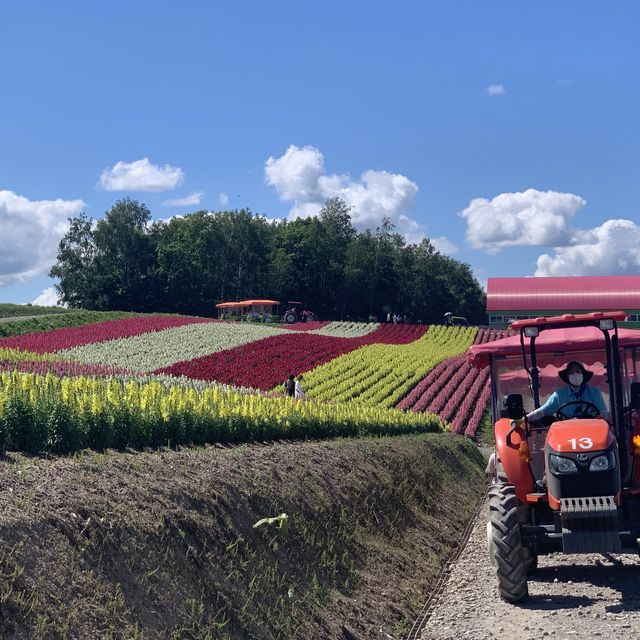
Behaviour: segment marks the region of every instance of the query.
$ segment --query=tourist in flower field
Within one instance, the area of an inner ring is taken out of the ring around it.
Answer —
[[[290,374],[284,384],[285,395],[290,397],[294,397],[295,391],[297,385],[293,374]]]
[[[303,379],[303,375],[301,373],[296,380],[295,385],[295,398],[298,399],[304,398],[305,396],[304,390],[302,384]]]

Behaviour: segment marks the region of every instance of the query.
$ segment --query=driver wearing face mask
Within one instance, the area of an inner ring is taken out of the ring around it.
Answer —
[[[558,375],[567,385],[553,393],[541,407],[527,414],[528,421],[537,421],[546,416],[554,415],[559,407],[570,402],[577,403],[566,408],[566,415],[575,417],[579,417],[586,405],[580,405],[581,402],[589,403],[598,408],[601,417],[606,420],[609,415],[601,393],[598,389],[587,384],[594,372],[588,371],[579,361],[572,361],[563,369],[559,371]]]

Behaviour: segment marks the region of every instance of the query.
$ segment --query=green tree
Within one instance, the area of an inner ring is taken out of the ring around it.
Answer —
[[[145,204],[126,198],[116,202],[106,214],[105,218],[98,221],[93,235],[95,246],[95,277],[99,294],[97,298],[97,308],[108,310],[131,310],[144,311],[153,310],[160,303],[154,274],[155,266],[155,248],[152,241],[153,236],[147,233],[147,226],[151,218],[151,213]]]
[[[99,290],[96,281],[96,270],[95,259],[96,253],[93,235],[93,221],[82,212],[77,216],[69,219],[69,229],[58,245],[57,261],[50,270],[49,275],[60,280],[55,286],[61,302],[73,308],[96,309]]]

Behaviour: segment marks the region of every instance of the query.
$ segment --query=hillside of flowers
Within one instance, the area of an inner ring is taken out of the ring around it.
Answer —
[[[430,431],[449,423],[455,431],[471,433],[470,425],[486,406],[486,374],[468,376],[461,355],[473,341],[489,340],[490,334],[473,328],[348,322],[303,323],[285,326],[246,322],[222,322],[182,316],[147,315],[0,339],[0,449],[65,452],[87,447],[134,447],[240,441]],[[282,382],[291,373],[305,375],[306,397],[302,402],[283,397]]]
[[[491,395],[489,372],[488,368],[480,370],[474,368],[466,362],[464,356],[455,356],[442,361],[397,404],[397,409],[418,412],[424,411],[437,414],[442,420],[451,425],[452,432],[474,437],[479,426]],[[510,336],[509,331],[480,329],[475,339],[475,343],[484,343]]]

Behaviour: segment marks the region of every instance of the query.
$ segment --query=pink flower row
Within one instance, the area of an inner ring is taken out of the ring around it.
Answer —
[[[199,323],[212,322],[212,320],[201,318],[178,316],[141,316],[60,329],[39,333],[8,337],[0,339],[0,347],[7,348],[14,348],[37,353],[50,353],[83,345],[121,338],[126,338],[150,332],[155,332],[170,328]]]
[[[95,365],[64,361],[58,362],[28,361],[20,361],[18,362],[0,362],[0,372],[16,370],[27,373],[34,373],[42,375],[49,373],[62,377],[67,376],[99,376],[122,375],[130,375],[133,373],[126,369],[106,366],[102,365]]]

